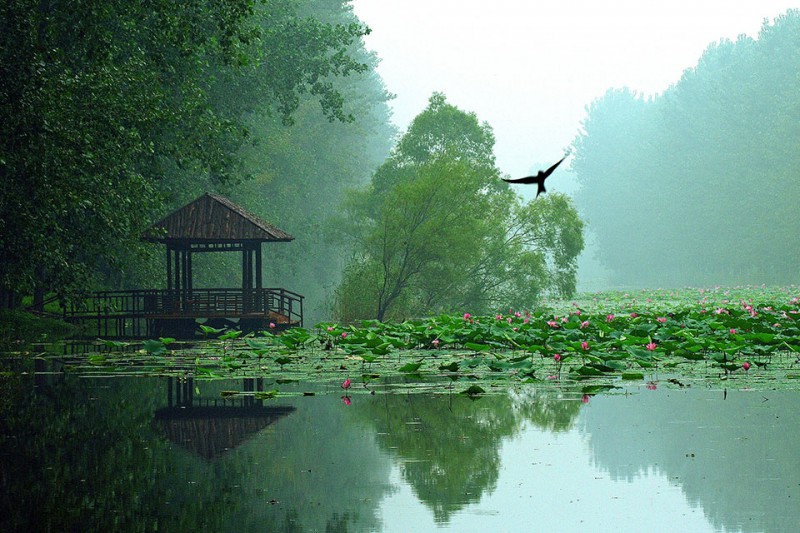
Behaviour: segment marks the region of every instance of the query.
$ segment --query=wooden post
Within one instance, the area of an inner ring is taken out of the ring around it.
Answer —
[[[167,244],[166,250],[167,284],[167,290],[170,291],[172,290],[172,248],[170,244]]]
[[[256,288],[260,290],[263,286],[262,269],[262,244],[263,243],[259,242],[256,244],[255,269]]]

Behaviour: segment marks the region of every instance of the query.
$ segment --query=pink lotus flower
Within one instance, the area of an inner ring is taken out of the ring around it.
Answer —
[[[666,317],[658,317],[656,318],[657,322],[662,323],[666,323],[667,319]]]
[[[587,341],[582,341],[581,344],[581,348],[586,351],[587,351],[590,349],[589,344]]]
[[[471,314],[469,313],[464,313],[463,318],[465,320],[470,320],[471,318]]]
[[[749,362],[744,362],[742,366],[742,367],[745,371],[749,370],[750,366]]]
[[[270,322],[269,325],[270,329],[274,329],[276,326],[274,322]]]
[[[530,317],[528,316],[526,316],[523,321],[524,324],[528,324],[530,321]]]
[[[649,390],[656,390],[657,388],[657,384],[651,381],[646,384],[646,388]]]
[[[432,341],[434,348],[438,348],[440,341],[438,338]]]
[[[561,361],[561,357],[560,354],[557,353],[553,355],[553,357],[554,361],[558,363],[559,362]]]
[[[347,337],[347,332],[343,332],[342,331],[341,336],[343,339]]]
[[[584,394],[581,399],[582,403],[587,404],[588,404],[590,400],[590,396],[588,394]]]
[[[327,329],[328,332],[330,332],[334,331],[334,328],[332,326],[328,326]]]
[[[351,400],[349,396],[346,395],[341,397],[342,401],[346,406],[350,406],[351,404]]]
[[[735,328],[731,328],[729,331],[731,335],[736,335],[737,331]]]
[[[549,326],[552,328],[558,328],[559,326],[558,322],[554,321],[547,321],[548,326]]]
[[[638,317],[638,314],[634,312],[630,313],[630,318],[632,318],[633,319]]]
[[[348,390],[351,386],[351,381],[348,377],[341,385],[341,386],[344,390]]]
[[[652,351],[656,350],[657,346],[656,343],[652,342],[651,342],[646,345],[646,349],[650,351]]]
[[[580,328],[583,329],[589,326],[589,322],[588,320],[580,323]]]
[[[497,314],[495,318],[497,322],[503,318],[502,315],[503,314]]]
[[[556,375],[548,375],[547,378],[549,380],[554,380],[558,378],[558,376]]]
[[[615,319],[615,315],[613,314],[608,314],[606,318],[607,322],[611,322]]]
[[[511,317],[508,317],[506,320],[508,324],[511,324],[513,320]]]

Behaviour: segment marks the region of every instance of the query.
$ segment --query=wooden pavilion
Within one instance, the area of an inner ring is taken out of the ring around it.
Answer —
[[[222,196],[206,193],[153,225],[142,235],[145,240],[166,245],[166,289],[97,292],[79,307],[73,307],[67,314],[67,319],[76,322],[97,321],[97,337],[135,338],[164,336],[187,338],[194,336],[200,322],[215,327],[237,327],[245,331],[265,330],[272,323],[279,329],[303,325],[303,296],[282,288],[265,288],[262,284],[262,242],[290,242],[294,237],[264,221]],[[242,252],[242,286],[235,288],[198,288],[194,286],[192,267],[194,254],[210,252]]]

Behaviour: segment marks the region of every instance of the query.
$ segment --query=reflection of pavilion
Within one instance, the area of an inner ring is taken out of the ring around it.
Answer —
[[[227,451],[237,447],[256,434],[295,410],[295,407],[285,406],[265,407],[261,399],[255,399],[253,395],[242,395],[237,397],[198,399],[194,397],[194,380],[190,378],[178,381],[174,378],[167,378],[167,407],[156,410],[153,423],[170,441],[208,460],[215,459]],[[243,392],[263,391],[263,379],[245,378],[243,382]]]

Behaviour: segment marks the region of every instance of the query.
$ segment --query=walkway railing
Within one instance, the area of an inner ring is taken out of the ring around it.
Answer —
[[[284,326],[302,325],[303,315],[303,296],[283,288],[242,289],[212,288],[185,290],[154,290],[100,291],[65,310],[65,319],[70,322],[85,323],[96,320],[98,324],[98,336],[137,337],[148,336],[153,329],[153,321],[209,319],[219,318],[273,321]]]

